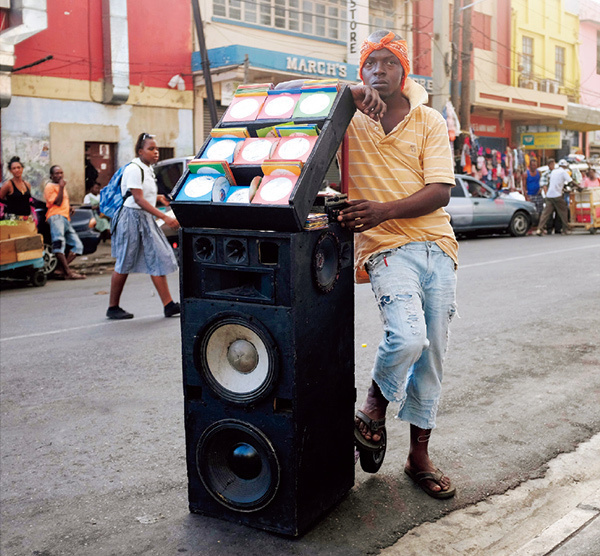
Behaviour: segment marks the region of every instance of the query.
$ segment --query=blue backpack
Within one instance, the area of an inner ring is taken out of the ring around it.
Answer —
[[[113,219],[118,215],[125,199],[132,195],[129,189],[123,196],[121,188],[122,176],[125,169],[130,163],[119,168],[115,174],[111,178],[109,182],[100,192],[100,197],[99,208],[100,212]],[[144,171],[140,166],[140,170],[142,174],[142,183],[144,180]]]

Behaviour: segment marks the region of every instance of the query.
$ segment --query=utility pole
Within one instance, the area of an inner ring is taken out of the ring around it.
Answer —
[[[210,69],[210,64],[207,53],[203,29],[203,24],[198,0],[192,0],[192,4],[196,30],[197,30],[198,39],[201,56],[203,74],[207,98],[208,106],[211,118],[212,127],[216,127],[218,120]]]
[[[449,14],[447,2],[443,0],[434,0],[434,16],[433,63],[432,79],[433,83],[432,92],[432,107],[441,113],[448,99],[449,88],[447,66],[447,61],[449,53]]]
[[[451,102],[455,110],[459,111],[459,67],[460,45],[460,29],[461,7],[461,0],[454,0],[453,7],[452,36],[452,49],[451,80]]]
[[[461,87],[460,118],[461,130],[468,131],[470,128],[470,118],[471,100],[470,96],[471,90],[471,55],[472,51],[471,34],[471,8],[469,3],[463,10],[462,35],[462,62],[461,73],[462,71]]]

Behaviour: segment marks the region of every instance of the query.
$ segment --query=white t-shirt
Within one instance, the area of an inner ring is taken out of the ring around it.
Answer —
[[[125,195],[128,189],[142,189],[144,199],[149,202],[152,206],[156,206],[158,189],[154,173],[152,168],[142,162],[139,158],[135,158],[124,170],[121,183],[122,194]],[[135,201],[133,196],[129,196],[124,202],[124,206],[136,209],[142,209]],[[143,170],[143,184],[142,181],[142,172],[140,168]]]
[[[563,187],[571,181],[571,177],[567,171],[563,167],[558,167],[553,170],[550,175],[548,191],[546,196],[549,198],[557,198],[563,196]]]
[[[83,204],[88,205],[95,206],[99,205],[100,200],[100,196],[90,192],[85,195],[83,202]]]

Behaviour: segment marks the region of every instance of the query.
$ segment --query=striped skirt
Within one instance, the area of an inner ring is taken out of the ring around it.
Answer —
[[[116,260],[115,271],[122,274],[137,273],[143,273],[155,276],[164,276],[177,270],[178,266],[173,251],[164,234],[157,225],[152,215],[143,210],[123,207],[118,218],[115,231],[112,236],[111,243],[111,254]]]

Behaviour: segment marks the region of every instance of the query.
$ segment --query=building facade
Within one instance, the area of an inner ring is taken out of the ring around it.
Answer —
[[[81,202],[86,191],[86,170],[89,185],[92,178],[104,185],[116,169],[133,158],[135,140],[140,132],[155,133],[163,158],[193,154],[193,98],[191,73],[192,17],[189,2],[173,2],[167,10],[162,0],[91,0],[84,2],[69,0],[23,0],[1,9],[3,51],[30,15],[26,10],[37,9],[36,20],[42,15],[48,20],[46,26],[14,45],[13,67],[2,83],[1,144],[3,162],[18,154],[25,165],[25,178],[32,183],[36,196],[40,196],[51,165],[57,164],[63,167],[70,197],[73,202]],[[4,180],[8,177],[4,166]]]
[[[580,14],[580,24],[579,37],[580,47],[579,58],[581,70],[581,82],[580,107],[573,107],[573,110],[577,109],[581,114],[581,119],[585,122],[591,122],[590,129],[582,131],[580,144],[582,152],[587,158],[596,157],[600,158],[600,126],[596,124],[600,121],[600,3],[590,0],[580,0],[579,4]]]

